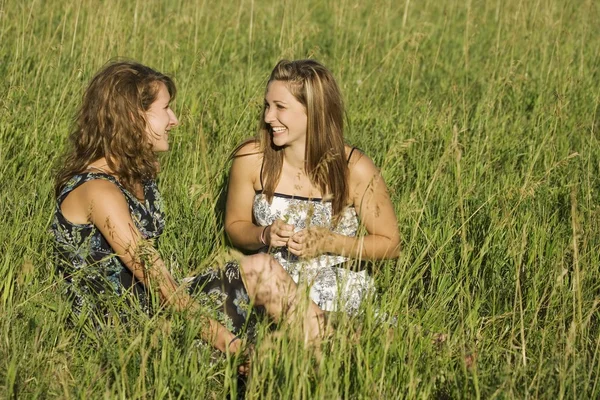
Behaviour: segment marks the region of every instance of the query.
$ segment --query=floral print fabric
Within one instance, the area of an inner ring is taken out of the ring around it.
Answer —
[[[128,268],[115,253],[101,232],[92,224],[75,224],[66,219],[61,212],[61,204],[70,192],[86,182],[97,179],[103,179],[112,182],[121,190],[127,201],[132,219],[143,238],[152,242],[153,246],[157,246],[159,237],[164,230],[165,222],[162,197],[154,180],[143,182],[144,202],[140,201],[123,187],[113,176],[102,173],[89,172],[73,176],[62,189],[58,197],[50,229],[55,239],[56,265],[66,281],[65,292],[72,302],[72,311],[77,316],[89,317],[93,320],[107,321],[111,316],[116,316],[123,320],[128,320],[127,315],[138,310],[151,314],[153,309],[153,298],[140,281],[136,279]],[[190,293],[197,299],[204,309],[209,308],[217,319],[237,334],[247,319],[247,309],[243,306],[249,302],[247,292],[241,279],[238,262],[228,262],[224,268],[212,270],[194,278],[189,286]]]
[[[353,314],[357,312],[362,301],[366,296],[374,292],[374,284],[372,278],[364,271],[356,272],[343,267],[350,260],[346,257],[329,254],[324,254],[315,258],[302,260],[287,251],[285,247],[271,249],[271,253],[274,257],[288,272],[296,283],[309,285],[311,299],[324,311],[344,311]],[[310,199],[302,197],[275,193],[271,204],[263,193],[257,193],[254,198],[253,207],[254,218],[259,225],[266,226],[271,224],[277,219],[282,219],[288,223],[294,225],[296,231],[312,226],[325,227],[335,233],[352,237],[356,236],[359,225],[358,218],[354,207],[346,207],[343,211],[338,223],[334,227],[331,202],[318,199]]]
[[[130,193],[112,176],[107,174],[90,172],[73,176],[65,185],[59,194],[51,226],[51,230],[54,235],[58,269],[63,275],[67,284],[66,291],[73,304],[73,312],[79,316],[83,311],[95,317],[108,317],[110,306],[116,305],[110,298],[116,296],[127,300],[116,310],[123,318],[132,304],[131,300],[135,299],[144,311],[149,312],[149,296],[142,283],[138,281],[115,253],[100,231],[92,224],[75,224],[66,219],[61,212],[61,204],[71,191],[89,181],[97,179],[107,180],[115,184],[124,194],[134,223],[144,239],[157,241],[164,228],[164,216],[162,200],[155,181],[148,181],[143,183],[144,199],[143,203]]]
[[[192,280],[188,289],[190,293],[211,317],[221,322],[227,329],[236,334],[245,331],[250,338],[254,338],[254,331],[256,320],[252,312],[250,301],[241,277],[240,267],[237,261],[228,261],[223,268],[212,269]]]

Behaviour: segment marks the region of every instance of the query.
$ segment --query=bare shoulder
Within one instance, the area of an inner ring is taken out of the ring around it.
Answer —
[[[259,144],[255,141],[248,141],[241,144],[238,148],[233,151],[232,157],[233,161],[238,164],[242,164],[247,167],[257,164],[260,166],[263,158],[263,154],[260,149]]]
[[[122,192],[115,183],[109,181],[104,179],[94,179],[82,184],[71,192],[64,200],[61,205],[61,210],[65,218],[74,223],[78,223],[82,224],[91,222],[94,213],[101,211],[104,213],[118,212],[120,213],[124,212],[129,213],[128,204]]]
[[[259,175],[263,159],[263,154],[259,146],[258,142],[251,140],[243,143],[233,152],[232,157],[233,161],[231,169],[232,178],[244,176],[245,179],[250,178],[253,183],[254,183]]]
[[[123,197],[122,191],[120,189],[116,184],[107,179],[92,179],[82,184],[80,187],[88,196],[96,197],[103,196],[111,197],[117,194]]]
[[[349,158],[348,163],[349,173],[350,171],[349,179],[352,186],[358,185],[367,181],[367,182],[373,179],[373,177],[379,175],[379,170],[370,157],[357,148],[350,148],[351,150],[347,152]]]
[[[243,142],[234,150],[232,154],[232,158],[246,157],[253,156],[261,156],[262,158],[262,153],[260,149],[260,145],[259,142],[253,139],[250,139]]]
[[[94,179],[85,183],[80,186],[82,198],[85,202],[91,206],[106,208],[123,208],[129,210],[126,198],[120,188],[114,183],[105,179]]]
[[[346,144],[344,145],[345,155],[345,160],[347,160],[349,164],[353,160],[357,159],[357,156],[362,153],[359,149],[359,148]]]
[[[364,199],[367,194],[370,194],[365,198],[370,198],[375,195],[378,196],[387,196],[387,188],[379,169],[372,160],[372,159],[361,151],[355,150],[349,163],[349,184],[350,196],[356,201],[360,201],[357,199]]]

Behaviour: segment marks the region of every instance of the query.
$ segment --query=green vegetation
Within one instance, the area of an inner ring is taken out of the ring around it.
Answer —
[[[225,246],[219,199],[229,165],[226,157],[238,142],[255,133],[266,79],[279,58],[316,57],[334,72],[346,97],[349,141],[365,150],[382,169],[394,200],[404,244],[399,261],[376,264],[380,311],[399,317],[396,326],[383,323],[368,306],[361,322],[341,320],[320,364],[309,358],[287,334],[265,338],[248,385],[248,397],[299,398],[598,398],[600,394],[600,144],[600,3],[593,0],[465,0],[283,1],[247,0],[218,2],[93,0],[0,1],[0,352],[0,392],[9,398],[220,398],[237,389],[234,370],[224,359],[211,360],[211,350],[194,344],[194,326],[160,316],[94,336],[65,326],[67,303],[60,297],[60,281],[54,272],[48,223],[54,206],[51,181],[83,89],[94,72],[112,57],[126,56],[173,75],[180,90],[174,106],[182,124],[172,136],[172,151],[164,157],[160,183],[168,209],[168,224],[160,250],[179,278],[204,268]]]

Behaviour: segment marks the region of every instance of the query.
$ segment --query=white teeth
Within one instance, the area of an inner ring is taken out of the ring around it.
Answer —
[[[272,127],[273,132],[279,133],[285,131],[286,128],[282,127]]]

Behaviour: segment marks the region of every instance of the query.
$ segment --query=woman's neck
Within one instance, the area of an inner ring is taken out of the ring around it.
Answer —
[[[103,172],[111,175],[115,175],[115,173],[112,168],[108,165],[107,159],[103,157],[90,163],[86,168],[88,170],[95,170]]]
[[[121,181],[118,175],[109,165],[106,159],[103,157],[90,163],[86,168],[87,171],[95,172],[100,172],[111,175],[118,180]],[[139,201],[144,201],[144,193],[143,188],[141,182],[136,182],[133,187],[129,187],[128,189]]]
[[[283,149],[284,155],[284,160],[287,164],[293,168],[296,168],[304,171],[305,167],[305,145],[304,144],[300,145],[292,145],[288,146]]]

